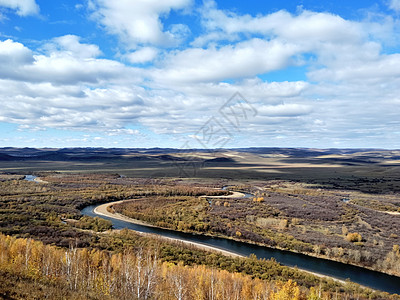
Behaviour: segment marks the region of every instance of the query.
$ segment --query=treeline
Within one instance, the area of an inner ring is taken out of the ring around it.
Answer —
[[[345,284],[325,277],[321,278],[309,273],[304,272],[295,268],[292,268],[281,265],[274,260],[257,259],[253,254],[248,258],[232,257],[223,255],[219,253],[212,253],[190,246],[177,242],[168,242],[158,239],[140,236],[131,230],[121,230],[120,232],[113,234],[102,235],[95,245],[97,248],[122,251],[127,247],[135,249],[158,249],[157,253],[160,260],[167,263],[180,264],[190,266],[203,265],[214,269],[225,270],[232,273],[246,274],[254,278],[265,280],[269,282],[286,282],[290,280],[296,281],[300,287],[306,291],[314,287],[318,287],[318,294],[327,295],[327,299],[335,299],[335,297],[340,297],[337,299],[353,299],[352,297],[363,299],[389,299],[388,293],[383,293],[366,288],[361,288],[359,285],[349,282]]]
[[[197,265],[187,266],[165,262],[158,260],[158,251],[153,250],[126,248],[123,252],[115,253],[100,250],[80,249],[72,246],[68,249],[57,248],[31,239],[24,239],[7,236],[0,234],[0,272],[2,279],[0,294],[7,295],[11,293],[28,296],[38,292],[23,290],[16,291],[7,283],[12,278],[28,283],[25,287],[51,291],[53,299],[69,297],[73,295],[74,299],[161,299],[165,300],[174,299],[244,299],[268,300],[285,299],[291,300],[310,299],[331,299],[335,296],[348,299],[400,299],[398,296],[371,292],[363,294],[363,290],[350,294],[339,289],[334,293],[323,291],[320,285],[309,289],[302,287],[290,279],[285,281],[269,281],[258,279],[242,273],[232,272]],[[31,283],[41,282],[39,286]],[[355,288],[349,285],[349,289]]]
[[[231,273],[208,268],[204,266],[196,266],[190,267],[158,262],[156,252],[141,249],[135,252],[127,250],[122,253],[112,254],[108,252],[96,250],[80,249],[72,247],[66,250],[47,245],[30,239],[20,239],[0,234],[0,269],[3,274],[11,274],[5,276],[20,276],[41,281],[54,289],[58,287],[65,294],[65,289],[75,292],[82,298],[109,299],[271,299],[306,299],[309,292],[305,292],[300,289],[296,282],[291,281],[275,283],[265,281],[237,273]]]
[[[69,223],[73,226],[77,228],[89,230],[92,230],[96,232],[101,232],[109,230],[113,229],[112,228],[112,222],[98,217],[94,217],[84,216],[83,217],[78,220],[79,221],[68,219],[63,222]]]

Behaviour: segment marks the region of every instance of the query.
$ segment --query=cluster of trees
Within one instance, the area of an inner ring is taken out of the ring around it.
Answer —
[[[350,242],[360,242],[362,241],[362,237],[361,234],[354,232],[356,233],[348,233],[346,236],[346,240]]]
[[[398,199],[393,199],[392,200],[390,196],[385,197],[385,202],[372,198],[368,197],[365,195],[360,195],[362,196],[357,195],[358,197],[356,198],[352,198],[351,201],[352,203],[369,208],[380,211],[396,212],[400,212],[400,203]]]
[[[129,217],[147,222],[156,226],[182,231],[195,231],[204,233],[210,231],[210,224],[206,218],[206,212],[209,208],[209,202],[204,198],[185,196],[171,196],[169,197],[147,197],[121,203],[112,206],[112,209],[116,212],[123,214]]]
[[[98,217],[94,217],[84,216],[77,221],[73,220],[66,220],[66,222],[71,222],[72,226],[83,229],[96,231],[97,232],[101,232],[106,231],[112,229],[112,222]]]
[[[176,264],[159,260],[157,251],[140,248],[126,248],[121,252],[113,252],[85,248],[81,249],[72,246],[67,249],[58,248],[29,239],[24,239],[7,236],[0,234],[0,271],[6,282],[11,278],[28,282],[27,286],[32,288],[31,281],[40,282],[40,286],[32,287],[51,291],[54,299],[72,296],[76,299],[176,299],[180,300],[189,299],[263,299],[267,300],[286,299],[291,300],[310,299],[314,300],[331,299],[334,295],[341,298],[356,299],[400,299],[398,296],[380,293],[359,289],[355,293],[350,284],[333,292],[323,290],[322,282],[309,289],[298,285],[294,280],[264,280],[242,273],[224,271],[202,265],[185,266],[181,263]],[[0,293],[7,295],[9,291],[1,289]],[[0,283],[0,287],[9,289],[4,283]],[[248,261],[252,262],[256,259],[252,257]]]
[[[384,260],[380,260],[378,263],[381,267],[383,269],[389,271],[393,274],[399,276],[400,276],[400,246],[398,245],[394,245],[392,251],[390,251],[387,255]]]
[[[187,267],[179,264],[163,263],[159,262],[155,252],[141,249],[135,252],[127,250],[122,253],[112,254],[108,252],[96,250],[80,249],[72,247],[68,249],[61,249],[28,239],[19,239],[8,236],[0,235],[0,271],[6,272],[38,280],[42,280],[49,285],[57,286],[61,289],[67,288],[82,295],[89,295],[95,298],[128,299],[248,299],[306,299],[306,292],[300,290],[298,284],[290,280],[276,284],[258,279],[253,279],[249,276],[225,271],[220,271],[202,266]]]

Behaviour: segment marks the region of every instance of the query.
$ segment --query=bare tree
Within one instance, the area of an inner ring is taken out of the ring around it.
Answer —
[[[79,269],[78,270],[79,261],[77,249],[77,248],[70,244],[70,248],[65,252],[65,274],[71,290],[77,290],[78,285],[78,281]]]
[[[153,257],[150,253],[147,253],[146,266],[145,268],[146,284],[144,287],[144,298],[145,300],[150,299],[154,292],[154,288],[157,282],[157,276],[158,266],[156,253]]]
[[[186,284],[185,275],[183,271],[183,268],[178,268],[175,272],[170,275],[170,279],[172,284],[172,291],[174,296],[177,300],[181,300],[185,299],[185,296],[187,292],[187,288]]]

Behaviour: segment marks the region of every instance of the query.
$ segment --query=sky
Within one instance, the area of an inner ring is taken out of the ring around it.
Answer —
[[[339,148],[377,148],[400,149],[400,0],[328,1],[306,0],[298,1],[218,0],[92,0],[78,1],[0,0],[0,147],[124,147],[133,148],[158,147],[193,148],[280,147]]]

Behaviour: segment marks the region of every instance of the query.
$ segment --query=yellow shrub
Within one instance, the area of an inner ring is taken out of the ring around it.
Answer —
[[[357,233],[348,233],[346,237],[346,240],[350,242],[360,242],[362,241],[362,237],[361,234]]]

